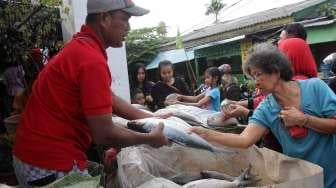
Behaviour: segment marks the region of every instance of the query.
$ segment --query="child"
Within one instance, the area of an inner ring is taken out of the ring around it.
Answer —
[[[132,104],[139,104],[145,106],[145,96],[141,89],[137,88],[134,88],[132,92],[132,101],[131,99]]]
[[[205,83],[208,87],[204,92],[196,96],[192,96],[178,95],[177,100],[178,98],[177,104],[180,104],[194,106],[214,111],[220,111],[220,92],[218,87],[220,83],[221,74],[217,67],[211,67],[207,69],[206,70],[204,74],[205,79]]]

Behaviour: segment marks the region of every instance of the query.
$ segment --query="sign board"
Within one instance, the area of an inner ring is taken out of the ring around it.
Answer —
[[[240,45],[241,57],[242,63],[245,63],[247,56],[248,51],[252,46],[252,41],[250,40],[244,40],[242,41],[241,41]]]
[[[125,44],[122,48],[111,48],[107,49],[108,60],[108,64],[111,72],[112,78],[112,86],[111,88],[115,94],[127,101],[130,102],[130,95],[128,73],[127,66],[126,53]],[[65,41],[71,39],[72,35],[80,30],[81,26],[85,23],[85,19],[87,12],[86,8],[86,4],[87,0],[63,0],[63,5],[70,7],[70,13],[67,15],[62,15],[63,20],[62,25],[63,37]]]

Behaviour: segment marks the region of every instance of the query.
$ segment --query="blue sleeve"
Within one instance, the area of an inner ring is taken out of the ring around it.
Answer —
[[[267,121],[268,117],[266,113],[264,112],[267,112],[267,104],[264,99],[253,112],[253,114],[249,119],[249,124],[252,123],[257,125],[268,129],[269,127],[269,122]]]
[[[213,99],[215,99],[220,96],[220,93],[218,88],[213,88],[215,89],[211,89],[207,94],[206,92],[206,96],[208,96],[212,98]]]
[[[313,82],[313,87],[314,91],[316,94],[316,96],[315,96],[318,101],[320,112],[324,117],[332,117],[336,116],[336,96],[335,94],[329,87],[325,82],[319,79],[314,79]]]

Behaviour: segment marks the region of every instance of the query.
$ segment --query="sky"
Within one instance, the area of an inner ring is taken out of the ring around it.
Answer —
[[[213,24],[215,18],[213,15],[205,16],[206,8],[206,4],[212,0],[132,0],[137,5],[149,9],[150,13],[144,16],[138,17],[132,17],[130,21],[131,27],[133,29],[137,29],[145,27],[150,27],[157,26],[160,21],[166,22],[168,32],[168,36],[176,36],[178,27],[182,35],[197,29]],[[293,3],[299,2],[304,0],[233,0],[222,0],[229,7],[236,2],[240,2],[233,8],[227,10],[224,8],[219,17],[221,21],[229,20],[251,14],[261,11]]]

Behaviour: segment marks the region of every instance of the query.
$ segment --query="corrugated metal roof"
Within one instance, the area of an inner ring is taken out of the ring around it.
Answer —
[[[268,22],[272,20],[286,17],[291,16],[295,13],[300,11],[304,9],[318,4],[327,1],[325,0],[305,0],[307,1],[302,1],[298,3],[288,5],[276,8],[271,9],[253,14],[239,18],[227,21],[214,25],[203,28],[192,32],[183,36],[183,42],[189,41],[210,36],[216,34],[238,29],[250,26],[255,24],[260,23]],[[170,43],[166,44],[170,46]]]
[[[194,51],[186,51],[183,49],[175,49],[177,50],[173,50],[162,52],[160,52],[152,62],[146,66],[146,70],[151,69],[157,68],[159,63],[164,60],[168,60],[172,62],[173,64],[183,62],[194,59]]]

